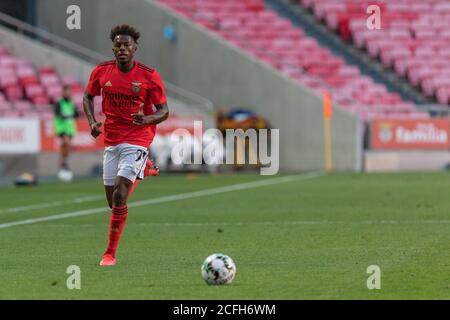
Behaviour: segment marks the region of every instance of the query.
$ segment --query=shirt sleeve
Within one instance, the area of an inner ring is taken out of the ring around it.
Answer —
[[[154,105],[159,105],[167,103],[167,99],[163,82],[158,72],[155,70],[153,73],[151,83],[152,85],[151,89],[150,94],[151,103]]]
[[[100,79],[100,67],[95,67],[90,76],[89,82],[86,89],[87,93],[91,96],[99,96],[101,92]]]
[[[75,107],[74,112],[74,119],[76,119],[80,117],[79,111],[78,111],[77,107]]]

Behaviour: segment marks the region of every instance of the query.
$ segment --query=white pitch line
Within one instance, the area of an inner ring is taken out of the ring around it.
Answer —
[[[195,198],[229,192],[254,188],[278,184],[296,181],[306,180],[323,176],[323,173],[317,172],[309,173],[297,175],[292,175],[283,177],[267,179],[215,188],[167,196],[152,199],[133,202],[127,204],[129,208],[146,206],[149,205],[175,201]],[[0,229],[3,229],[20,225],[24,225],[47,221],[57,220],[88,215],[104,212],[109,208],[100,207],[95,208],[47,216],[38,218],[22,220],[1,224],[0,225]]]
[[[98,200],[103,199],[105,199],[105,196],[89,196],[85,197],[81,197],[70,200],[62,201],[56,201],[30,205],[0,209],[0,214],[9,213],[13,213],[27,211],[35,210],[53,207],[58,206],[74,204],[89,202]]]

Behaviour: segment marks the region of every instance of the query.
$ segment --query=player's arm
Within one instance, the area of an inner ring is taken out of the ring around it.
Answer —
[[[167,103],[167,99],[163,83],[161,78],[158,72],[154,71],[151,82],[152,84],[152,88],[150,91],[150,100],[157,110],[153,114],[149,115],[144,115],[143,109],[144,105],[141,103],[140,109],[138,113],[132,114],[133,118],[133,123],[136,125],[155,125],[160,123],[166,120],[169,116],[169,109]]]
[[[99,136],[102,132],[100,128],[102,124],[101,122],[97,122],[94,115],[94,109],[93,96],[89,95],[89,93],[85,92],[83,99],[83,106],[84,112],[89,123],[91,130],[91,135],[95,138]]]
[[[73,118],[76,119],[80,117],[80,116],[79,112],[77,108],[74,109],[74,114]]]
[[[154,116],[149,120],[150,122],[150,124],[157,124],[164,121],[168,119],[169,115],[169,110],[167,102],[159,105],[155,105],[156,111],[155,113],[148,117]]]
[[[54,114],[56,118],[60,118],[64,119],[63,118],[61,111],[61,107],[59,102],[56,102],[53,107],[54,109]]]
[[[162,103],[164,104],[155,105],[156,110],[153,114],[145,116],[142,111],[143,105],[142,103],[141,108],[141,109],[139,113],[132,114],[133,118],[133,123],[136,125],[155,125],[160,123],[164,121],[168,118],[169,114],[169,109],[167,103]]]
[[[91,130],[91,135],[95,138],[99,136],[102,132],[100,128],[102,124],[101,122],[97,122],[94,116],[94,104],[93,99],[95,96],[100,95],[101,90],[99,82],[100,74],[100,70],[97,66],[91,74],[83,99],[83,106],[84,112],[89,123]]]

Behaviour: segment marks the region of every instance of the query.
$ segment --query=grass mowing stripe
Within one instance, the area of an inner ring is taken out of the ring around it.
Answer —
[[[127,207],[139,207],[148,205],[181,200],[223,193],[260,187],[289,182],[306,180],[323,176],[323,173],[317,172],[287,176],[283,177],[267,179],[245,183],[236,184],[223,187],[184,193],[180,194],[161,197],[153,199],[138,201],[129,203]],[[94,208],[89,209],[54,215],[31,219],[20,220],[8,223],[0,224],[0,229],[3,229],[15,226],[24,225],[47,221],[57,220],[88,215],[103,212],[108,209],[105,207]]]

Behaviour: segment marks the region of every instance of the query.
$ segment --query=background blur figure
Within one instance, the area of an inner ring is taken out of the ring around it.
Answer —
[[[207,165],[206,166],[209,173],[215,175],[220,174],[221,165],[225,163],[225,150],[223,142],[223,138],[220,133],[213,132],[211,133],[207,133],[203,135],[203,150],[206,150],[207,147],[209,151],[210,150],[214,150],[214,152],[204,152],[204,160]]]
[[[154,164],[159,167],[162,171],[166,171],[168,169],[171,157],[171,151],[170,140],[169,136],[161,135],[156,135],[151,145],[150,149],[150,153],[155,159]]]
[[[71,92],[70,87],[66,85],[63,89],[63,97],[54,105],[54,116],[55,134],[61,138],[60,161],[60,170],[57,176],[62,180],[72,180],[72,174],[69,168],[68,162],[71,146],[71,139],[76,135],[76,126],[75,119],[79,117],[78,111],[75,105],[71,99]]]

